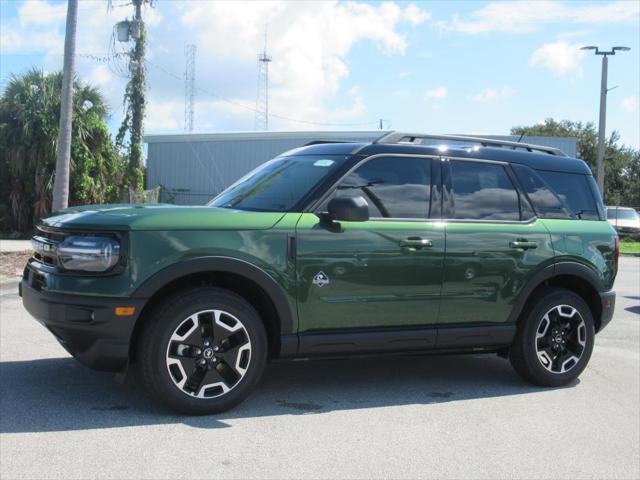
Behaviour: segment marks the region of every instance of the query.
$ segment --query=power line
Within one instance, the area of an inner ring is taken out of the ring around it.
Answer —
[[[115,41],[115,36],[112,36],[109,47],[109,51],[105,54],[81,53],[77,53],[76,56],[101,63],[106,63],[111,71],[118,76],[126,78],[129,76],[127,67],[121,62],[129,60],[130,55],[128,51],[118,51]],[[375,128],[379,126],[379,120],[371,120],[363,122],[344,123],[338,122],[322,122],[295,118],[275,113],[269,112],[269,117],[296,123],[309,125],[333,127],[364,127],[366,126]],[[194,92],[198,91],[206,95],[217,99],[226,103],[255,113],[259,113],[258,108],[227,98],[201,87],[194,85]],[[145,63],[153,67],[167,75],[183,83],[186,77],[178,75],[162,66],[145,58]],[[389,120],[384,120],[384,122],[390,122]]]
[[[296,123],[319,126],[348,127],[366,126],[373,127],[378,127],[378,120],[372,120],[364,122],[349,123],[327,122],[322,122],[299,119],[273,113],[269,113],[270,117],[284,120]],[[226,98],[202,87],[195,86],[195,90],[229,104],[255,113],[258,111],[256,108],[231,99]],[[145,59],[145,62],[166,74],[183,83],[183,77],[172,72],[160,65]]]

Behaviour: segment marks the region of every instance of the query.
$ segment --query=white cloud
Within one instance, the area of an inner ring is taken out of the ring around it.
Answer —
[[[0,30],[0,48],[2,53],[10,53],[18,51],[23,48],[24,42],[23,38],[18,29],[11,28],[8,24]]]
[[[148,129],[156,131],[168,131],[181,129],[183,127],[184,103],[176,100],[164,101],[148,101],[146,112],[146,118],[145,122]]]
[[[401,89],[397,89],[392,92],[392,94],[394,97],[403,98],[408,96],[409,94],[407,90]]]
[[[113,76],[106,65],[100,65],[96,67],[85,76],[85,81],[91,84],[96,86],[101,87],[108,85],[113,80]]]
[[[628,112],[634,113],[634,112],[638,111],[639,101],[638,96],[636,95],[632,95],[622,99],[621,104],[622,109]]]
[[[52,4],[44,0],[33,0],[31,1],[26,1],[18,8],[18,14],[20,23],[22,27],[33,25],[43,26],[50,25],[57,25],[62,21],[66,19],[66,3]]]
[[[548,43],[543,45],[532,53],[530,60],[530,64],[535,67],[545,68],[549,70],[556,76],[565,76],[573,72],[577,76],[581,76],[583,72],[582,67],[582,61],[585,55],[584,51],[580,50],[581,44],[572,44],[562,39],[555,42]]]
[[[397,74],[397,78],[402,79],[408,78],[411,74],[411,72],[409,71],[402,71]]]
[[[440,29],[457,31],[470,34],[497,32],[523,33],[537,31],[542,25],[559,22],[568,23],[585,24],[631,22],[636,21],[640,10],[640,2],[634,1],[619,1],[595,4],[578,4],[571,2],[561,2],[546,0],[538,1],[492,2],[464,17],[453,15],[451,21],[440,21],[436,22]]]
[[[510,97],[516,92],[511,87],[507,86],[503,86],[501,89],[489,88],[471,97],[474,101],[479,102],[489,102],[494,101],[500,99],[505,99]]]
[[[158,130],[182,129],[184,87],[182,77],[184,69],[184,44],[197,44],[196,65],[196,127],[207,126],[218,129],[251,130],[253,126],[257,74],[256,55],[263,45],[264,29],[268,24],[268,49],[273,58],[270,68],[270,129],[319,128],[315,125],[277,119],[275,115],[327,123],[362,122],[367,112],[364,97],[357,86],[343,93],[343,84],[350,74],[348,57],[354,46],[364,42],[372,43],[382,55],[404,55],[408,45],[408,31],[431,18],[429,13],[414,4],[388,2],[377,4],[358,2],[341,3],[335,0],[316,2],[157,2],[154,8],[144,7],[143,16],[149,34],[147,75],[149,92],[146,124],[149,131]],[[114,24],[132,14],[132,6],[107,10],[107,1],[79,1],[79,14],[76,69],[80,78],[100,86],[110,105],[117,108],[121,105],[126,78],[122,75],[126,66],[125,60],[104,62],[97,58],[113,53],[112,33]],[[15,20],[3,22],[0,36],[2,53],[44,54],[43,69],[51,71],[62,68],[66,2],[31,0],[22,4]],[[250,107],[245,109],[220,100],[221,96]],[[115,51],[125,51],[128,45],[115,42]]]
[[[354,119],[365,111],[363,98],[355,97],[351,105],[341,109],[331,108],[326,105],[337,97],[343,82],[350,74],[347,57],[352,48],[360,42],[371,41],[383,55],[404,54],[408,44],[406,36],[400,29],[403,24],[415,25],[426,20],[429,15],[413,5],[401,6],[394,3],[370,4],[354,2],[342,3],[335,1],[313,2],[202,2],[183,4],[182,24],[192,33],[193,42],[198,44],[198,55],[202,52],[218,61],[216,65],[197,64],[199,78],[206,78],[209,73],[216,75],[215,70],[226,69],[238,72],[238,64],[244,64],[247,75],[234,88],[238,89],[244,83],[242,95],[251,99],[243,101],[252,105],[255,97],[256,53],[262,47],[265,22],[268,26],[268,50],[273,59],[270,65],[270,108],[272,112],[289,117],[329,123]],[[274,128],[310,128],[306,125],[275,118],[272,122]]]
[[[414,4],[410,4],[404,9],[403,13],[403,17],[409,22],[414,25],[418,25],[423,23],[431,19],[431,14],[421,9]]]
[[[426,91],[425,94],[425,98],[428,99],[442,99],[448,96],[448,92],[447,88],[443,86],[440,86]]]

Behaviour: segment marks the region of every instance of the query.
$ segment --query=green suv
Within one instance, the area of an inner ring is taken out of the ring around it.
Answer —
[[[616,297],[612,289],[617,270],[618,236],[607,220],[600,195],[587,164],[552,148],[475,138],[419,135],[392,132],[371,143],[316,143],[284,153],[247,174],[205,206],[139,205],[104,205],[65,209],[42,221],[33,240],[34,255],[27,264],[19,290],[26,308],[80,362],[97,370],[122,371],[135,366],[151,394],[175,409],[192,415],[225,411],[241,402],[256,386],[269,359],[409,352],[487,352],[507,357],[521,376],[537,385],[553,387],[570,383],[583,371],[591,355],[596,334],[611,320]],[[443,142],[441,146],[425,146],[426,140]]]

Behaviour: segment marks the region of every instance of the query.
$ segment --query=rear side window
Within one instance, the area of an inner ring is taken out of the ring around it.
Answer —
[[[454,206],[454,218],[459,219],[516,221],[520,220],[520,213],[519,198],[515,188],[502,165],[486,163],[451,160],[452,190]]]
[[[538,171],[543,180],[548,184],[577,218],[585,220],[599,220],[599,215],[597,206],[592,193],[590,184],[586,175],[562,172],[542,171]]]
[[[394,218],[428,218],[431,192],[431,160],[423,158],[399,157],[379,157],[370,160],[360,166],[350,174],[338,185],[336,194],[340,196],[363,196],[369,204],[370,213],[371,217]]]
[[[512,164],[512,167],[516,174],[523,188],[527,194],[540,218],[551,218],[564,219],[573,218],[571,213],[568,208],[535,171],[526,166],[518,164]]]

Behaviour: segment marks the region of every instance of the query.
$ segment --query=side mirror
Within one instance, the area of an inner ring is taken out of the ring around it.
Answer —
[[[366,199],[361,196],[354,197],[334,197],[328,204],[328,217],[333,220],[340,221],[349,221],[360,222],[369,220],[369,207]]]

